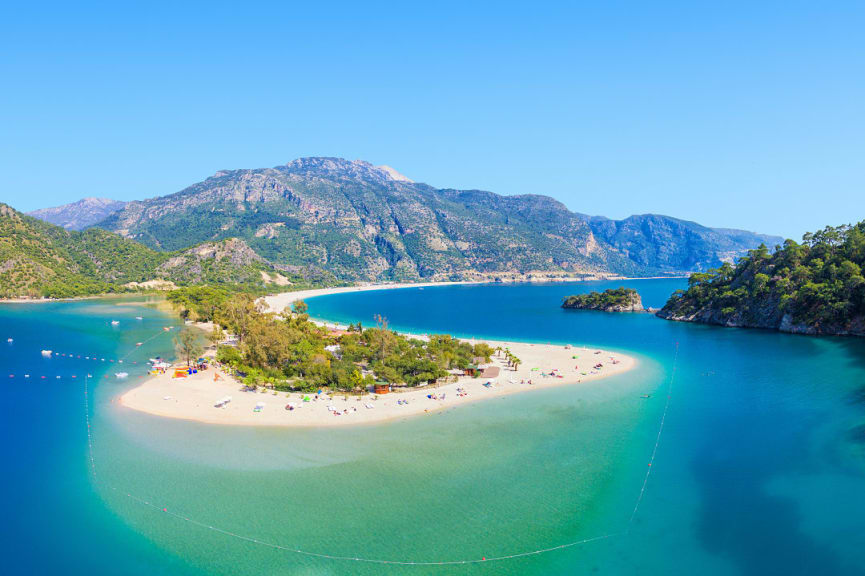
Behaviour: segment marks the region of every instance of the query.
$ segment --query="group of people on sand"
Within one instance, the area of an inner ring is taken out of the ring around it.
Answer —
[[[338,410],[332,406],[329,406],[328,409],[334,416],[347,415],[353,412],[356,413],[358,409],[355,407],[349,407],[342,410]]]

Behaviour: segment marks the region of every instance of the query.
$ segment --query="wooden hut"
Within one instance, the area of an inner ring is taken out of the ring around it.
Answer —
[[[390,386],[388,382],[382,381],[375,381],[374,388],[375,394],[386,394],[390,392]]]

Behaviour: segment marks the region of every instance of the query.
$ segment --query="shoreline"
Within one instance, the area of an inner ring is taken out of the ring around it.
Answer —
[[[415,283],[372,283],[347,286],[307,289],[295,291],[280,292],[262,297],[264,299],[274,297],[309,293],[323,291],[327,292],[313,294],[293,300],[346,291],[359,291],[423,287],[482,284],[522,284],[567,283],[613,281],[629,281],[689,278],[688,274],[683,275],[639,277],[604,276],[587,278],[583,277],[560,277],[505,279],[498,282],[490,279],[480,280],[419,282]],[[58,302],[65,302],[126,296],[145,295],[152,295],[157,296],[164,294],[165,290],[154,289],[138,291],[94,294],[61,298],[54,298],[42,297],[36,298],[24,297],[0,298],[0,304],[32,304]],[[329,292],[333,290],[338,292]]]
[[[303,396],[315,397],[315,393],[285,392],[245,392],[241,383],[215,367],[184,379],[173,379],[170,373],[151,377],[119,395],[117,405],[156,416],[216,425],[315,428],[380,424],[429,414],[471,403],[541,389],[587,384],[630,371],[638,365],[636,359],[628,355],[596,348],[526,342],[461,338],[472,343],[485,342],[493,347],[509,348],[523,363],[516,371],[507,368],[503,359],[493,356],[490,366],[499,367],[499,376],[490,378],[462,376],[452,383],[402,389],[387,394],[358,396],[339,393],[307,402],[302,401]],[[468,284],[490,284],[486,282],[432,282],[428,283],[400,283],[320,288],[273,294],[260,298],[269,312],[279,312],[296,301],[319,296],[352,292]],[[345,327],[339,323],[310,318],[313,322],[331,328]],[[214,407],[215,402],[227,396],[233,398],[223,409]],[[407,337],[425,339],[428,335],[400,331]],[[253,412],[258,402],[266,404],[260,412]],[[297,406],[293,411],[285,410],[289,401]],[[219,380],[214,380],[214,373],[219,373]]]
[[[353,292],[363,292],[368,291],[462,285],[515,284],[571,283],[601,281],[628,281],[685,278],[689,276],[662,276],[658,277],[637,277],[587,278],[566,278],[508,281],[497,282],[488,280],[478,281],[461,281],[410,283],[375,283],[350,286],[315,288],[271,294],[258,299],[266,304],[270,312],[279,313],[286,307],[299,300],[306,300],[314,297]],[[327,325],[338,325],[323,319],[319,321]]]
[[[314,397],[315,393],[285,392],[243,392],[241,383],[215,367],[184,379],[173,379],[170,373],[151,377],[120,395],[117,404],[125,408],[157,416],[217,425],[316,428],[380,424],[430,414],[467,404],[536,390],[588,384],[630,371],[638,365],[636,359],[624,354],[591,348],[485,340],[476,340],[490,345],[510,348],[524,363],[515,371],[507,368],[503,359],[493,356],[490,366],[499,368],[499,376],[490,378],[461,376],[456,382],[395,391],[386,394],[357,396],[337,393],[307,402],[302,401],[303,396]],[[214,404],[228,395],[233,398],[225,408],[215,408]],[[260,413],[253,412],[258,402],[266,404]],[[292,412],[284,408],[290,402],[297,406]],[[592,368],[599,363],[604,365],[599,371]],[[214,381],[214,373],[219,373],[219,380]],[[435,400],[426,396],[435,394]]]

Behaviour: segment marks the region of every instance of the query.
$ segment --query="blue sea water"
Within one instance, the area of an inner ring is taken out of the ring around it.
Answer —
[[[6,511],[0,542],[5,574],[665,574],[860,574],[865,566],[865,341],[809,337],[666,322],[647,314],[610,314],[559,309],[566,294],[626,284],[638,288],[647,305],[660,306],[681,279],[613,283],[458,286],[352,293],[310,299],[310,314],[333,321],[373,323],[374,314],[386,315],[392,327],[417,332],[448,332],[463,336],[593,345],[634,354],[640,362],[634,371],[587,386],[534,391],[409,420],[350,430],[227,428],[147,416],[117,406],[116,396],[135,383],[148,356],[171,354],[171,334],[161,330],[178,322],[147,303],[118,299],[0,307],[0,378],[5,386],[0,417],[4,466],[0,481]],[[237,535],[319,554],[380,559],[431,561],[491,558],[587,540],[592,542],[510,560],[450,566],[399,566],[329,559],[261,546]],[[672,387],[657,454],[638,512],[630,522],[656,440],[672,377]],[[91,373],[89,402],[96,474],[90,472],[82,377]],[[163,507],[198,522],[193,524],[160,512]],[[120,357],[129,380],[114,378]],[[45,348],[74,356],[41,357]],[[77,354],[106,358],[106,362],[77,359]],[[154,503],[146,507],[126,494]]]

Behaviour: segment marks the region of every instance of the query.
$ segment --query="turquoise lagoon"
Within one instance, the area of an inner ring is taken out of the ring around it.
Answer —
[[[347,430],[310,430],[225,428],[135,414],[116,405],[116,396],[135,382],[147,357],[171,354],[171,334],[161,330],[178,322],[146,302],[117,299],[0,307],[0,374],[5,385],[2,413],[6,512],[1,545],[8,573],[123,574],[752,574],[865,574],[865,342],[671,323],[647,315],[563,311],[557,307],[564,295],[622,284],[576,284],[455,286],[353,293],[310,299],[311,315],[333,321],[372,324],[374,314],[384,314],[395,328],[418,332],[450,332],[461,336],[594,345],[636,355],[640,366],[630,373],[585,386],[529,392],[404,421]],[[660,305],[682,280],[631,281],[649,305]],[[644,497],[630,522],[657,435],[679,347],[665,424]],[[472,564],[411,566],[364,563],[297,553],[296,549],[315,554],[415,562],[480,561]],[[90,401],[95,477],[89,470],[82,375],[92,373]],[[501,561],[484,560],[584,541],[592,541],[548,552]],[[117,360],[124,356],[128,381],[116,379]],[[74,357],[42,358],[45,347]],[[105,357],[107,362],[78,359],[78,354]],[[285,546],[282,551],[248,539]]]

